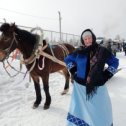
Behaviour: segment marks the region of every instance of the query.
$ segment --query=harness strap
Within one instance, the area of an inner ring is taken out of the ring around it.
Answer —
[[[62,51],[64,55],[64,57],[69,54],[69,52],[65,45],[64,45],[61,44],[57,46],[61,47]]]
[[[61,65],[66,66],[66,64],[62,61],[56,58],[51,55],[48,54],[43,51],[40,51],[39,54],[49,59],[50,59],[55,62],[60,64]]]

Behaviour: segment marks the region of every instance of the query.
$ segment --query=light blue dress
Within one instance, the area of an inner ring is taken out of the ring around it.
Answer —
[[[87,55],[81,54],[74,52],[76,53],[69,54],[64,60],[67,65],[68,70],[73,70],[71,69],[75,67],[77,68],[74,79],[75,80],[73,86],[73,90],[71,98],[71,101],[68,113],[67,120],[67,126],[113,126],[112,109],[112,107],[110,99],[106,85],[104,83],[103,86],[98,87],[95,94],[93,94],[93,97],[89,99],[87,99],[86,86],[85,82],[78,84],[80,83],[78,83],[81,79],[84,80],[85,80],[86,76],[88,59],[87,61]],[[109,65],[107,69],[110,73],[115,74],[119,64],[119,60],[111,54],[106,60],[105,64]],[[103,54],[98,54],[101,55],[103,58],[104,54],[107,50],[105,48],[101,47],[100,49],[104,52]],[[76,77],[78,77],[80,79],[79,81],[77,81]]]
[[[101,86],[97,89],[97,93],[93,95],[93,97],[91,99],[87,100],[86,97],[86,87],[77,83],[78,82],[74,82],[73,87],[73,89],[71,101],[67,118],[67,126],[113,126],[112,109],[110,98],[108,93],[106,85]]]

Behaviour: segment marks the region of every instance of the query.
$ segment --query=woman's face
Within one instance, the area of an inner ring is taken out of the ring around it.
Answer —
[[[88,46],[92,45],[92,40],[93,42],[92,37],[93,36],[86,36],[83,38],[84,44],[84,45],[88,47]]]

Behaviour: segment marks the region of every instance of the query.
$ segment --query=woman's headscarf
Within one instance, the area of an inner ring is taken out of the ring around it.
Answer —
[[[91,33],[93,42],[92,41],[92,45],[96,44],[96,37],[94,33],[89,29],[87,29],[83,31],[81,35],[81,40],[82,46],[83,44],[85,47],[83,38],[85,36],[83,36],[86,32],[87,34]]]

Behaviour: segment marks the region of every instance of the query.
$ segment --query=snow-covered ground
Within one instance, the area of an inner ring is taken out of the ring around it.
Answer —
[[[43,99],[41,104],[40,105],[37,109],[32,109],[32,106],[35,99],[35,95],[34,86],[32,82],[28,85],[29,80],[28,74],[24,80],[23,79],[24,75],[20,74],[13,78],[10,78],[7,74],[3,68],[2,63],[0,63],[0,126],[66,126],[66,121],[67,111],[69,106],[70,98],[71,98],[72,84],[70,86],[69,94],[61,96],[60,94],[63,90],[64,84],[64,78],[61,74],[57,73],[53,74],[50,75],[50,91],[52,98],[52,102],[49,110],[43,110],[43,106],[45,99],[45,95],[44,93],[42,83],[41,86],[42,91],[41,89]],[[109,93],[111,98],[113,108],[113,112],[114,126],[126,126],[126,107],[125,109],[126,103],[126,57],[123,52],[122,53],[118,53],[117,56],[120,60],[120,65],[119,67],[123,69],[117,73],[113,78],[106,83],[108,86]],[[18,61],[14,61],[12,64],[17,68],[19,69],[19,65]],[[8,69],[11,73],[12,74],[16,73],[8,67]],[[23,67],[23,71],[25,72],[26,71],[25,67]]]

